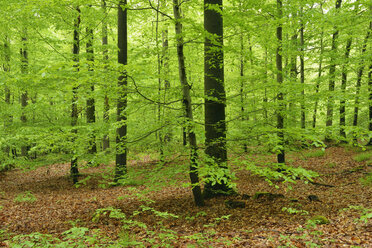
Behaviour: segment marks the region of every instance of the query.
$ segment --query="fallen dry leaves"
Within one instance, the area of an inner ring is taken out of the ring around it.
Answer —
[[[132,187],[117,187],[105,189],[98,187],[99,179],[94,177],[79,188],[74,188],[68,178],[69,164],[58,164],[40,168],[33,171],[24,172],[17,170],[0,175],[0,207],[0,229],[6,230],[14,235],[36,232],[53,234],[58,237],[63,232],[71,228],[73,223],[78,226],[84,226],[92,229],[99,228],[106,236],[116,239],[121,227],[120,221],[104,217],[95,223],[92,219],[96,209],[113,206],[120,209],[134,220],[142,222],[148,226],[147,231],[134,226],[130,231],[139,241],[154,238],[159,244],[169,231],[173,229],[172,238],[168,244],[172,247],[186,247],[193,244],[197,247],[277,247],[281,245],[288,247],[310,247],[312,243],[324,247],[372,247],[372,223],[354,222],[359,215],[358,211],[339,211],[351,205],[371,208],[371,187],[362,186],[358,179],[371,169],[363,162],[357,162],[352,159],[354,152],[337,147],[327,148],[325,156],[303,159],[296,153],[289,156],[292,164],[316,171],[322,176],[316,180],[321,183],[336,186],[328,187],[298,182],[292,191],[283,187],[276,189],[268,185],[263,179],[243,170],[237,170],[237,186],[240,194],[252,195],[256,192],[269,192],[282,194],[286,197],[273,200],[244,199],[240,196],[224,197],[208,200],[204,208],[195,208],[190,190],[179,185],[166,187],[161,190],[148,192],[147,197],[155,203],[145,203],[137,198]],[[307,220],[313,215],[324,215],[330,220],[330,224],[317,226],[313,228],[307,227]],[[149,211],[141,211],[141,205],[147,205],[157,211],[175,214],[180,218],[162,218]],[[34,202],[14,202],[18,194],[29,191],[38,199]],[[230,209],[223,204],[228,199],[245,201],[245,208]],[[282,210],[283,206],[301,210],[306,214],[291,214]],[[100,173],[103,167],[81,170],[85,174]],[[132,168],[138,166],[153,168],[154,163],[131,163]],[[321,201],[309,201],[308,195],[316,195]],[[0,235],[0,246],[7,244]],[[353,169],[361,166],[362,169],[349,173]],[[138,187],[139,192],[147,187],[143,185]],[[183,175],[180,180],[187,181],[187,175]],[[134,211],[140,211],[137,215],[132,216]],[[177,166],[175,163],[166,166]],[[150,230],[156,232],[151,235]],[[273,159],[267,156],[267,160]]]

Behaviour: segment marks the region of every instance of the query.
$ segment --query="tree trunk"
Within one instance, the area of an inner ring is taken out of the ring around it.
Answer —
[[[10,41],[9,37],[5,34],[4,43],[4,60],[3,69],[5,73],[11,72],[10,71],[10,58],[11,54],[10,45]],[[4,129],[8,132],[10,133],[9,127],[13,121],[13,117],[11,113],[7,113],[4,122]],[[7,84],[5,84],[4,92],[5,94],[4,99],[5,97],[5,102],[7,106],[10,107],[11,101],[11,92]],[[11,148],[8,146],[6,146],[5,151],[6,155],[9,156]],[[9,112],[9,108],[8,109]]]
[[[337,45],[337,41],[339,33],[338,29],[339,28],[335,27],[335,30],[332,36],[331,61],[330,59],[329,81],[329,85],[328,89],[329,93],[327,106],[326,125],[326,132],[325,141],[328,142],[332,141],[332,134],[331,130],[333,122],[333,106],[334,102],[333,97],[333,93],[335,89],[335,80],[336,64],[335,60],[336,60]],[[340,9],[342,0],[336,0],[336,7],[335,5],[336,11]]]
[[[173,6],[175,21],[175,28],[177,40],[177,50],[179,69],[179,75],[181,84],[183,91],[183,104],[185,116],[187,132],[189,142],[190,146],[190,169],[189,173],[195,204],[198,206],[204,206],[204,201],[199,181],[198,170],[198,164],[197,143],[196,136],[194,131],[193,114],[190,90],[191,88],[187,80],[186,70],[185,65],[185,58],[183,48],[183,36],[181,20],[181,12],[179,2],[178,0],[173,0]]]
[[[277,46],[276,55],[277,82],[279,87],[278,88],[277,100],[278,100],[277,123],[278,134],[279,142],[279,147],[281,147],[278,152],[277,159],[277,163],[285,163],[284,137],[284,118],[285,104],[283,103],[284,97],[282,90],[283,79],[282,50],[282,24],[278,23],[276,30],[276,36],[278,44]],[[277,0],[278,21],[282,18],[283,11],[282,0]]]
[[[322,73],[323,67],[322,69],[323,55],[324,50],[323,43],[323,31],[322,29],[320,40],[320,55],[318,69],[318,75],[315,90],[315,101],[313,115],[313,121],[312,125],[314,129],[316,127],[317,117],[318,104],[319,102],[318,97],[320,86],[321,79]]]
[[[80,14],[81,12],[79,7],[76,7],[77,14],[74,25],[73,40],[73,59],[75,63],[74,66],[76,69],[76,73],[80,72],[79,71],[79,64],[80,42],[80,21],[81,23]],[[78,98],[78,89],[79,87],[76,83],[73,87],[72,91],[73,97],[72,95],[71,115],[72,137],[73,135],[72,142],[74,143],[76,139],[77,133],[77,129],[74,127],[77,125],[78,117],[78,108],[77,104]],[[77,156],[75,148],[73,148],[73,155],[71,161],[70,174],[75,185],[78,181],[79,171],[78,169]]]
[[[28,72],[28,64],[29,66],[28,56],[27,39],[26,35],[27,31],[24,31],[24,34],[22,38],[22,46],[20,50],[21,58],[21,73],[23,74],[27,74]],[[23,89],[23,90],[21,94],[21,103],[22,109],[21,118],[20,116],[21,121],[24,125],[27,121],[27,117],[25,111],[26,106],[27,108],[28,102],[28,93],[26,89]],[[24,157],[29,157],[28,153],[30,149],[30,145],[24,144],[21,148],[21,156]]]
[[[297,34],[298,30],[296,29],[295,29],[291,39],[292,50],[296,51],[290,56],[290,77],[293,84],[297,85],[298,81],[297,80],[298,71],[297,70],[297,66],[298,46],[298,38]],[[296,107],[294,101],[290,101],[289,104],[289,108],[288,115],[290,116],[287,120],[287,125],[296,127],[297,125],[297,114],[295,108]],[[296,91],[292,91],[293,96],[288,98],[296,98],[296,96],[298,92]]]
[[[361,85],[363,73],[365,66],[365,61],[363,58],[360,63],[360,65],[358,69],[357,79],[356,88],[355,99],[355,103],[353,119],[353,126],[356,128],[358,125],[359,105],[359,96]],[[362,57],[365,53],[367,49],[368,40],[369,40],[372,30],[372,22],[370,22],[370,24],[366,37],[365,37],[361,53],[361,55]],[[356,142],[357,136],[357,135],[355,132],[353,136],[354,142]]]
[[[86,112],[87,116],[87,122],[89,126],[89,124],[93,124],[96,122],[95,111],[95,104],[94,93],[95,89],[94,82],[89,82],[90,88],[90,92],[88,98],[86,102],[87,108]],[[89,72],[93,72],[94,54],[93,44],[94,40],[93,34],[93,30],[92,28],[88,28],[86,29],[87,33],[87,37],[86,50],[87,54],[88,70]],[[89,143],[88,152],[91,154],[95,154],[97,151],[96,138],[94,127],[90,135],[89,139]],[[91,79],[93,79],[92,76]]]
[[[168,30],[168,26],[166,26],[164,30],[162,32],[162,50],[161,63],[161,67],[163,70],[163,74],[162,72],[163,77],[164,91],[163,101],[165,102],[167,97],[167,94],[170,88],[170,82],[168,78],[169,76],[169,51]],[[172,133],[170,128],[166,127],[165,130],[163,138],[164,145],[171,141],[172,137]],[[169,122],[169,117],[166,113],[164,107],[162,110],[162,116],[163,116],[165,120],[165,126],[168,126]]]
[[[303,10],[302,6],[300,11],[301,15],[300,34],[300,80],[302,88],[301,95],[302,95],[301,104],[301,128],[304,129],[306,128],[306,124],[305,101],[305,70],[304,51],[304,45],[305,47],[304,40],[304,27],[303,14]]]
[[[227,166],[226,129],[225,115],[226,99],[226,95],[224,85],[224,69],[223,36],[223,17],[219,11],[222,10],[222,0],[204,0],[204,28],[206,32],[204,47],[204,83],[205,105],[205,153],[214,161],[212,166],[216,166],[223,171],[224,175],[227,179],[226,181],[216,181],[216,178],[210,177],[204,188],[204,194],[207,198],[222,194],[231,194],[231,188],[229,185],[230,178],[227,174],[228,167]],[[217,7],[220,10],[212,10]]]
[[[244,42],[243,31],[240,36],[240,46],[241,50],[240,59],[240,92],[241,112],[241,120],[243,124],[245,122],[247,118],[245,116],[245,110],[244,105],[245,107],[245,103],[244,80],[245,82],[244,75],[245,64],[244,51]],[[243,141],[243,151],[246,152],[248,151],[247,145],[246,141]]]
[[[351,51],[352,38],[349,38],[347,41],[345,53],[344,57],[345,61],[342,67],[342,74],[341,89],[342,93],[341,97],[339,113],[340,113],[340,136],[344,139],[343,142],[346,142],[346,135],[345,131],[346,119],[346,105],[345,107],[346,102],[345,98],[347,81],[347,66],[349,61],[350,49]]]
[[[107,69],[107,64],[109,59],[108,54],[108,47],[107,49],[108,41],[108,36],[107,11],[107,7],[106,0],[102,0],[102,8],[105,16],[102,23],[102,37],[103,55],[103,59],[105,64],[104,68]],[[106,124],[110,123],[109,122],[109,109],[110,111],[109,99],[107,91],[105,91],[104,102],[104,106],[103,119]],[[109,134],[105,133],[103,137],[102,146],[104,147],[102,147],[104,151],[110,148],[110,143]]]
[[[120,0],[118,8],[118,49],[119,47],[118,56],[118,62],[121,66],[121,73],[118,79],[118,89],[117,112],[117,119],[118,125],[116,137],[116,161],[115,176],[114,181],[116,182],[126,174],[127,170],[127,143],[127,115],[126,111],[127,105],[127,72],[125,67],[127,64],[128,55],[127,50],[127,0]]]

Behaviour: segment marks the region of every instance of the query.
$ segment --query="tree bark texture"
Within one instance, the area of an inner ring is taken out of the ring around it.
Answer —
[[[173,6],[175,21],[175,30],[177,38],[177,52],[179,68],[179,75],[183,93],[183,106],[185,115],[186,123],[186,133],[187,133],[190,146],[190,168],[189,173],[195,204],[198,206],[204,206],[204,201],[199,181],[198,168],[198,164],[197,141],[196,136],[194,130],[193,118],[193,114],[190,90],[191,88],[189,84],[187,79],[185,62],[184,49],[183,32],[182,30],[181,15],[179,0],[173,0]]]
[[[127,170],[127,115],[126,111],[127,103],[127,74],[125,66],[127,65],[128,59],[127,47],[128,43],[127,26],[127,0],[123,0],[119,2],[118,11],[118,49],[119,47],[118,56],[118,63],[123,66],[121,73],[118,79],[118,89],[117,112],[117,119],[118,125],[116,137],[116,161],[115,176],[114,180],[117,181],[126,174]]]
[[[95,89],[94,82],[90,82],[89,84],[90,92],[86,103],[87,107],[86,113],[87,115],[87,122],[88,124],[92,124],[96,122],[95,109],[95,104],[94,93]],[[94,41],[93,30],[92,28],[88,28],[86,29],[87,33],[87,39],[86,47],[88,66],[88,70],[93,73],[94,55],[93,43]],[[96,138],[94,127],[90,135],[89,139],[89,143],[88,152],[91,154],[95,154],[97,151]]]
[[[107,64],[109,59],[108,54],[108,47],[107,49],[108,42],[108,38],[107,9],[107,5],[106,0],[102,0],[102,9],[104,14],[104,18],[102,24],[102,46],[104,47],[103,52],[103,60],[105,64],[105,69],[107,69]],[[109,109],[110,111],[109,99],[107,91],[105,91],[104,102],[104,106],[103,119],[106,124],[109,123]],[[103,137],[102,144],[102,148],[104,151],[110,148],[110,143],[109,134],[105,133]]]
[[[205,106],[205,152],[207,156],[211,158],[214,162],[213,164],[221,169],[227,169],[226,127],[225,117],[226,100],[226,96],[224,84],[224,64],[223,41],[223,19],[220,11],[222,11],[222,0],[204,0],[204,27],[206,34],[204,46],[204,84]],[[211,181],[206,183],[204,190],[205,197],[212,197],[219,194],[228,194],[231,190],[227,182],[216,182],[213,186]],[[218,10],[211,9],[212,4],[213,7],[218,6]]]
[[[76,7],[77,16],[74,23],[73,42],[73,59],[75,63],[74,66],[76,69],[76,73],[80,72],[79,71],[79,64],[80,42],[80,27],[81,19],[80,14],[81,12],[79,7]],[[74,85],[72,92],[73,96],[72,97],[71,114],[71,118],[72,134],[73,138],[72,142],[75,142],[75,137],[77,134],[77,129],[74,127],[77,125],[78,117],[78,108],[77,104],[78,98],[78,92],[79,85]],[[77,155],[74,148],[71,161],[70,172],[74,185],[78,182],[78,177],[79,175]]]
[[[285,163],[284,137],[284,119],[285,105],[283,102],[284,98],[284,94],[281,90],[283,82],[283,73],[282,42],[282,26],[279,22],[276,31],[277,44],[276,57],[277,80],[278,86],[278,90],[277,99],[278,103],[277,118],[277,124],[279,143],[279,147],[281,147],[278,152],[277,159],[277,163]],[[281,0],[277,0],[278,21],[282,18],[283,6]]]

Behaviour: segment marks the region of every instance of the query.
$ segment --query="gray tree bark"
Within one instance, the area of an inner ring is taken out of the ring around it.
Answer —
[[[204,201],[199,182],[198,169],[198,163],[197,142],[196,135],[194,131],[193,115],[191,95],[190,92],[191,88],[189,84],[187,79],[185,62],[184,47],[183,35],[181,19],[181,12],[180,7],[179,0],[173,0],[173,8],[175,20],[175,28],[177,40],[177,52],[179,68],[179,75],[182,88],[183,92],[183,104],[186,122],[186,131],[188,138],[190,146],[190,166],[189,173],[195,204],[198,206],[204,206]]]

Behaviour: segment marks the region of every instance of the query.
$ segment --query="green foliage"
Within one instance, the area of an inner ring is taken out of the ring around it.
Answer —
[[[36,195],[35,197],[32,193],[33,192],[27,191],[24,192],[19,194],[15,197],[14,201],[17,202],[21,203],[22,202],[28,202],[32,203],[36,201],[37,201]]]
[[[331,222],[324,216],[318,215],[316,216],[315,216],[308,220],[308,224],[311,225],[319,225],[328,224]]]
[[[259,166],[254,164],[247,161],[242,161],[241,164],[246,165],[246,169],[254,174],[264,177],[267,182],[271,185],[277,187],[274,183],[274,181],[282,181],[282,183],[296,183],[296,180],[312,181],[314,178],[320,176],[316,172],[299,167],[294,167],[287,165],[274,163],[269,166]]]
[[[358,154],[354,156],[353,155],[353,159],[358,162],[366,161],[371,159],[372,157],[372,152],[366,152]]]
[[[308,215],[309,213],[308,211],[304,210],[299,210],[295,208],[289,207],[283,207],[281,210],[284,212],[289,212],[287,213],[293,214]]]
[[[362,206],[353,206],[353,205],[346,208],[342,209],[342,211],[356,211],[360,213],[360,218],[358,219],[355,220],[358,221],[366,223],[372,218],[372,209],[366,208]]]
[[[18,235],[12,238],[12,240],[10,244],[11,247],[18,248],[30,248],[34,247],[49,248],[56,247],[55,244],[59,240],[48,234],[43,234],[36,232],[37,233],[33,233],[26,235]]]
[[[365,176],[361,178],[360,177],[360,181],[363,185],[368,186],[372,186],[372,174],[371,172],[369,173]]]
[[[188,220],[192,221],[196,219],[201,216],[207,216],[207,213],[203,211],[199,211],[195,216],[186,216],[185,219]]]
[[[318,150],[314,150],[306,153],[303,155],[307,158],[312,158],[323,157],[325,155],[325,151],[321,149],[316,149]]]

